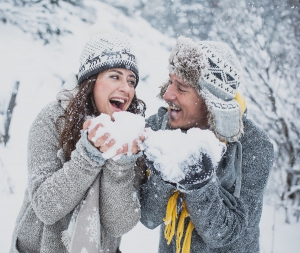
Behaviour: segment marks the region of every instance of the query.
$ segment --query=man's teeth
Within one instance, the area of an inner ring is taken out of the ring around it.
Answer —
[[[180,108],[179,108],[174,105],[170,105],[170,109],[173,110],[180,111]]]
[[[122,103],[125,103],[125,100],[117,98],[114,98],[109,101],[114,101]]]

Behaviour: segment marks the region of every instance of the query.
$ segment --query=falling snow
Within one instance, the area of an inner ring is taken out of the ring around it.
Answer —
[[[83,7],[77,12],[74,6],[70,5],[63,1],[59,4],[67,8],[68,12],[61,12],[54,21],[53,16],[42,13],[42,17],[53,21],[56,26],[58,21],[71,31],[57,42],[57,37],[53,36],[53,42],[47,44],[37,38],[32,39],[29,33],[25,33],[9,22],[0,22],[0,48],[1,88],[6,88],[17,80],[20,80],[20,89],[17,98],[17,102],[10,128],[10,139],[7,146],[0,145],[0,165],[5,168],[5,174],[0,175],[1,198],[0,217],[0,246],[1,252],[8,252],[15,221],[20,208],[27,181],[27,163],[26,159],[27,139],[30,126],[36,116],[43,106],[54,100],[62,85],[70,72],[76,73],[78,69],[78,62],[82,47],[88,38],[89,16],[93,18],[92,22],[99,22],[101,17],[112,25],[131,35],[134,40],[139,61],[140,81],[136,91],[139,98],[146,102],[147,106],[146,117],[156,113],[159,106],[164,105],[162,101],[156,99],[159,87],[168,77],[167,65],[170,49],[174,44],[174,39],[155,30],[148,22],[134,15],[124,15],[120,10],[102,2],[92,0],[88,3],[97,9],[97,13],[91,14],[92,7],[88,6],[87,17],[80,19]],[[261,224],[261,253],[268,253],[297,253],[300,247],[299,223],[285,224],[285,212],[279,205],[267,201],[263,208]],[[121,252],[137,252],[137,249],[143,248],[144,253],[157,252],[159,229],[149,230],[139,223],[136,227],[122,238]],[[287,96],[284,101],[291,101],[286,89],[291,82],[287,82],[287,86],[279,82],[276,91],[277,95]],[[265,113],[272,119],[275,115],[268,112],[262,103],[263,113],[252,106],[249,110],[249,114],[257,115],[257,119],[261,119],[261,115]],[[259,93],[254,90],[249,90],[256,100],[259,95],[270,94],[263,92]],[[283,103],[284,112],[288,112],[287,107],[289,103]],[[253,83],[261,84],[254,75]],[[4,1],[1,6],[6,7],[9,1]],[[266,122],[262,122],[266,127],[273,125]],[[228,36],[235,41],[231,31]],[[273,127],[279,127],[279,123],[274,123]],[[270,82],[277,82],[278,76]],[[243,28],[236,26],[236,31]],[[79,14],[72,16],[71,12]],[[248,41],[253,44],[253,39]],[[280,19],[276,23],[281,24]],[[148,226],[154,226],[150,222]],[[251,87],[248,82],[247,88]],[[4,94],[1,89],[0,95]],[[218,22],[217,26],[222,28]],[[234,9],[229,9],[233,13]]]

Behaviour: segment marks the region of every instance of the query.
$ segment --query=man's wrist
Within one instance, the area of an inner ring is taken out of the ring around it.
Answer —
[[[211,179],[210,177],[209,179],[205,180],[205,181],[193,184],[176,184],[176,188],[180,191],[190,191],[199,189],[203,187],[212,180]]]

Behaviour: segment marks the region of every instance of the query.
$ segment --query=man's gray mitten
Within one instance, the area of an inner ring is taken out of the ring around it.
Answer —
[[[188,167],[188,169],[184,179],[178,182],[177,187],[180,190],[190,190],[197,189],[202,187],[209,182],[211,178],[215,171],[215,167],[214,167],[211,159],[206,153],[202,153],[201,157],[199,158],[197,163]]]

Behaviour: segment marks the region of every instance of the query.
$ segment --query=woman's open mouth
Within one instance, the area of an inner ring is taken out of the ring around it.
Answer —
[[[109,100],[111,104],[113,107],[114,108],[118,111],[121,110],[123,110],[124,107],[126,102],[127,102],[127,100],[119,98],[112,98]]]

